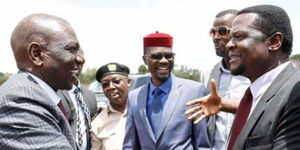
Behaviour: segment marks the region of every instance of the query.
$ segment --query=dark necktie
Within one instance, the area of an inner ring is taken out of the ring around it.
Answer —
[[[64,108],[62,101],[61,99],[57,105],[60,109],[64,115],[64,117],[68,120],[67,114],[65,109]]]
[[[236,140],[240,133],[243,128],[243,127],[247,121],[249,113],[250,113],[252,102],[252,95],[249,87],[246,91],[241,101],[237,111],[236,116],[231,129],[231,133],[229,142],[227,150],[233,150],[233,147],[236,141]]]
[[[159,96],[160,96],[160,95],[162,91],[161,89],[157,88],[156,88],[153,93],[153,96],[154,98],[152,102],[152,106],[153,112],[151,114],[151,124],[153,132],[156,138],[157,138],[158,131],[160,126],[162,116],[162,112],[163,108],[162,107],[162,103]]]
[[[80,87],[77,87],[74,91],[75,97],[77,104],[77,128],[78,140],[77,138],[79,146],[81,147],[81,146],[83,142],[83,135],[85,131],[81,131],[84,130],[81,128],[81,124],[87,125],[85,124],[89,125],[87,127],[89,131],[90,127],[90,115],[89,111],[80,94],[81,92],[81,91]],[[84,119],[80,118],[79,110],[83,110],[84,115],[85,117]],[[88,132],[87,134],[89,134]]]

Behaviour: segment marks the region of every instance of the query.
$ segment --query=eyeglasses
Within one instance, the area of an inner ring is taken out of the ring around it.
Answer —
[[[223,26],[221,27],[219,27],[210,29],[209,33],[211,37],[215,37],[218,32],[218,34],[219,36],[226,37],[229,35],[230,30],[231,29]]]
[[[163,58],[163,57],[167,59],[170,59],[174,57],[175,55],[175,53],[152,53],[150,54],[144,55],[152,59],[159,60]]]

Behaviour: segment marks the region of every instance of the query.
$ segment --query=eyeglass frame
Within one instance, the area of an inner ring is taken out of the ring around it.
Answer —
[[[163,57],[168,60],[173,59],[176,54],[172,52],[168,52],[166,53],[152,53],[144,55],[145,56],[151,58],[149,59],[157,60],[161,60]],[[153,55],[156,55],[160,57],[157,58],[153,57]],[[168,55],[166,58],[166,54],[167,55],[170,54],[170,58]]]
[[[212,28],[209,30],[209,34],[212,38],[216,36],[216,32],[219,36],[224,37],[228,37],[230,32],[230,28],[229,28],[225,26],[219,26],[221,27]],[[225,32],[226,30],[226,34],[220,34],[220,29],[226,29]]]

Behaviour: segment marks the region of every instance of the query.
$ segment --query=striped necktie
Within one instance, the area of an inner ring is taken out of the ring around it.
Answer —
[[[88,108],[83,100],[82,96],[80,95],[81,91],[80,87],[77,87],[74,91],[75,97],[77,104],[77,127],[78,143],[81,148],[83,141],[83,133],[86,131],[82,131],[81,124],[87,125],[88,131],[90,130],[91,127],[90,122],[90,114]],[[80,118],[79,110],[83,110],[83,111],[85,118]],[[89,132],[87,133],[89,136]]]

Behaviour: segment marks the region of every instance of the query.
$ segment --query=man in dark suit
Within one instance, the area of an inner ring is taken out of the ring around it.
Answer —
[[[159,149],[170,150],[184,150],[209,149],[210,145],[208,140],[205,121],[195,126],[192,121],[187,120],[183,114],[183,112],[189,108],[184,105],[188,100],[203,96],[205,93],[205,89],[203,85],[194,81],[179,78],[171,74],[173,68],[175,56],[172,50],[173,37],[167,34],[157,32],[144,37],[144,54],[143,58],[144,62],[148,67],[151,74],[151,82],[129,93],[128,102],[128,109],[125,136],[123,149],[128,150],[148,149],[151,150]]]
[[[58,90],[57,94],[61,99],[64,105],[64,108],[66,112],[69,124],[70,124],[72,131],[80,150],[87,150],[91,149],[90,132],[90,124],[91,119],[95,114],[97,110],[97,104],[95,96],[92,91],[89,90],[83,86],[81,86],[79,79],[76,82],[73,86],[71,90]],[[78,67],[78,72],[75,74],[78,78],[82,70],[84,63],[81,63]],[[75,95],[77,89],[80,89],[78,93],[76,94]],[[84,101],[80,101],[77,97],[83,100]],[[87,108],[87,112],[85,112],[85,107]]]
[[[238,108],[235,120],[232,127],[230,139],[228,143],[228,150],[257,149],[257,150],[266,149],[276,149],[280,150],[284,149],[295,150],[300,149],[300,140],[299,136],[300,132],[298,129],[300,125],[300,95],[295,91],[299,91],[300,73],[288,60],[292,50],[293,35],[289,18],[287,14],[282,8],[271,5],[257,5],[240,10],[233,22],[230,35],[231,37],[227,45],[229,50],[230,62],[230,69],[233,74],[240,74],[249,78],[252,83],[247,91]],[[188,104],[202,103],[205,108],[209,108],[206,102],[214,100],[194,100]],[[193,117],[203,114],[207,115],[202,106],[201,110],[194,114]],[[186,113],[190,113],[200,108],[196,107]],[[221,110],[225,103],[221,99]],[[212,95],[217,95],[214,91]],[[250,111],[245,111],[248,107]],[[240,123],[244,120],[244,124]]]
[[[65,117],[65,112],[61,104],[60,99],[56,93],[57,89],[70,89],[77,79],[76,74],[79,71],[78,68],[84,61],[79,43],[75,32],[69,23],[63,19],[58,17],[45,14],[33,14],[22,19],[13,32],[11,38],[11,45],[19,72],[11,76],[0,88],[0,145],[1,149],[10,150],[10,149],[27,150],[51,149],[62,150],[73,150],[78,148],[75,141],[70,127]]]

